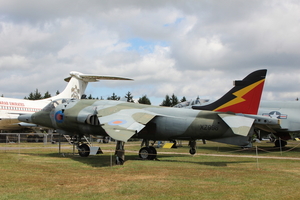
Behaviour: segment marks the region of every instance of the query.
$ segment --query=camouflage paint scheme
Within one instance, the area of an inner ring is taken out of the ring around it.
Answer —
[[[152,106],[123,102],[103,100],[76,100],[70,99],[65,102],[55,107],[51,108],[55,102],[45,108],[41,111],[33,114],[29,122],[56,129],[66,134],[103,135],[110,135],[113,139],[125,142],[132,137],[155,140],[162,140],[183,139],[187,140],[204,139],[211,139],[223,137],[229,137],[237,135],[247,136],[255,119],[218,112],[189,110]],[[247,141],[240,142],[235,145],[247,145]]]
[[[120,142],[126,142],[131,138],[140,138],[146,141],[153,140],[189,140],[192,144],[190,153],[193,154],[195,149],[195,141],[198,139],[205,139],[223,142],[229,144],[242,146],[249,145],[252,136],[256,125],[268,127],[273,126],[279,126],[279,120],[266,117],[250,115],[221,112],[174,108],[154,106],[116,101],[102,100],[87,100],[63,99],[59,101],[53,101],[41,111],[30,115],[19,116],[19,120],[24,122],[37,124],[55,129],[62,134],[83,136],[84,135],[107,135]],[[244,98],[242,102],[249,101],[243,97],[256,88],[253,88],[243,95],[239,94],[236,98],[240,99]],[[265,69],[260,73],[260,78],[264,80],[266,71]],[[249,102],[254,100],[251,98],[256,95],[250,95]],[[260,87],[260,91],[259,100],[262,91],[262,87]],[[145,147],[149,148],[147,143]],[[237,101],[238,104],[242,101]],[[261,76],[261,73],[265,75]]]

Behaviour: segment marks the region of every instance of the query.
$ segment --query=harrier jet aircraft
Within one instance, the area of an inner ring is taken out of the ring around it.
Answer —
[[[18,118],[19,114],[30,114],[39,111],[53,100],[64,98],[69,98],[80,99],[84,93],[87,86],[89,82],[96,82],[100,80],[133,80],[131,79],[122,77],[84,74],[79,72],[71,71],[70,73],[70,77],[66,78],[65,81],[69,82],[63,92],[56,96],[47,99],[39,100],[30,100],[11,98],[0,97],[0,130],[15,130],[20,129],[24,126],[33,126],[25,123],[20,123],[17,118]]]
[[[117,141],[116,152],[116,164],[123,164],[124,160],[124,144],[131,138],[138,138],[143,139],[144,147],[140,149],[139,156],[144,159],[155,159],[157,154],[156,149],[152,146],[148,144],[150,140],[156,141],[161,140],[188,140],[190,144],[190,153],[195,155],[196,149],[196,139],[202,139],[215,140],[231,144],[243,146],[248,144],[254,132],[254,126],[278,126],[278,119],[274,119],[267,117],[241,114],[241,112],[250,110],[252,114],[256,114],[263,87],[266,74],[266,70],[261,70],[251,73],[256,82],[248,86],[248,82],[238,81],[240,89],[232,94],[231,91],[219,100],[220,106],[224,105],[233,107],[236,113],[230,112],[201,111],[189,109],[183,109],[137,104],[117,101],[64,99],[53,101],[40,111],[31,115],[21,115],[18,120],[28,123],[33,123],[56,129],[60,133],[76,136],[74,142],[81,156],[89,156],[90,147],[80,139],[85,135],[98,135],[109,136]]]

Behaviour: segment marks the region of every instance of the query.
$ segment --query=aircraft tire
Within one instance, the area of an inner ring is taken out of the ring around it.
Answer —
[[[88,157],[90,153],[90,149],[88,145],[87,144],[83,144],[79,146],[79,148],[78,152],[81,157]]]
[[[276,140],[275,142],[275,146],[277,147],[281,147],[279,146],[284,147],[287,145],[287,142],[283,140]]]
[[[189,151],[190,154],[193,155],[196,153],[196,149],[195,148],[191,148]]]
[[[157,155],[157,151],[156,151],[155,147],[151,146],[149,148],[151,152],[150,159],[151,160],[152,160],[156,159]]]
[[[139,153],[139,157],[142,159],[148,159],[149,155],[149,148],[148,147],[144,147],[140,149]]]
[[[139,153],[139,157],[142,159],[147,160],[145,159],[152,160],[156,158],[156,156],[157,152],[155,148],[151,146],[152,147],[144,147],[140,149]]]

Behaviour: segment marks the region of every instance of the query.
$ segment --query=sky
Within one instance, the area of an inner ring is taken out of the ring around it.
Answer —
[[[121,76],[134,79],[134,81],[102,81],[88,85],[86,94],[105,99],[114,93],[122,97],[129,91],[136,100],[146,94],[153,106],[161,104],[166,95],[174,94],[180,99],[184,96],[188,99],[200,98],[217,99],[233,87],[233,81],[242,79],[255,70],[268,69],[262,100],[294,100],[300,97],[300,0],[253,0],[249,1],[239,0],[222,1],[216,0],[191,0],[187,1],[171,0],[150,1],[146,0],[91,0],[87,1],[75,0],[54,0],[50,1],[30,0],[0,0],[0,95],[13,98],[23,98],[38,89],[42,94],[48,91],[53,97],[58,89],[61,93],[67,84],[63,79],[69,76],[70,70],[88,74]]]

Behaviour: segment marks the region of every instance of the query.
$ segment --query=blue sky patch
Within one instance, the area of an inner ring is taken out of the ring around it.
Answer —
[[[130,51],[135,51],[148,53],[152,53],[154,51],[154,47],[157,45],[164,46],[168,46],[166,41],[159,41],[149,40],[145,40],[141,38],[132,38],[125,41],[131,44],[131,46],[127,48]]]
[[[176,25],[180,23],[184,20],[186,19],[183,17],[180,18],[177,18],[174,23],[164,24],[164,27],[168,27],[174,25]]]

